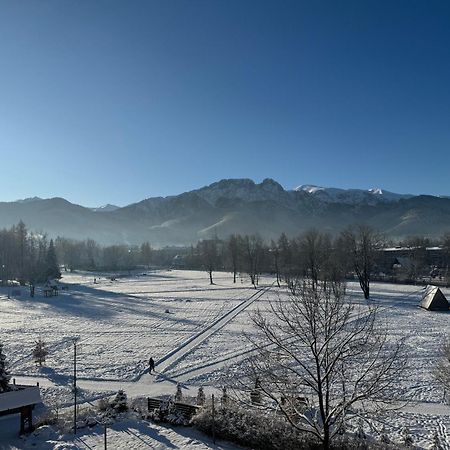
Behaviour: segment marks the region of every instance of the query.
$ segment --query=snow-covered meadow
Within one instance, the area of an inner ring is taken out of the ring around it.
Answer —
[[[211,287],[206,273],[193,271],[158,271],[126,276],[113,281],[105,275],[80,273],[65,274],[61,282],[69,288],[61,291],[58,297],[44,298],[39,291],[32,300],[24,288],[7,298],[5,290],[0,292],[0,325],[2,338],[12,374],[23,382],[39,380],[42,386],[49,388],[48,399],[55,388],[69,391],[73,370],[73,339],[77,337],[77,366],[80,388],[93,397],[122,388],[130,395],[173,394],[175,384],[180,381],[186,390],[194,390],[201,385],[212,388],[220,388],[230,374],[239,374],[239,365],[250,347],[242,333],[252,333],[250,314],[257,308],[265,308],[270,300],[287,295],[284,289],[276,288],[271,277],[263,277],[257,292],[245,278],[233,285],[232,274],[216,273]],[[442,343],[450,333],[450,313],[427,312],[419,307],[421,287],[373,283],[371,301],[381,306],[380,319],[385,322],[393,340],[406,337],[410,362],[406,383],[417,403],[408,405],[402,412],[393,413],[390,422],[393,436],[399,438],[403,426],[409,426],[417,444],[426,447],[431,443],[439,421],[450,427],[449,408],[443,404],[443,390],[433,379],[433,370],[439,357]],[[36,368],[31,355],[35,342],[40,336],[46,341],[49,352],[44,368]],[[347,292],[354,302],[365,303],[357,283],[348,283]],[[151,355],[157,363],[157,376],[147,374],[148,360]],[[450,289],[443,292],[450,298]]]

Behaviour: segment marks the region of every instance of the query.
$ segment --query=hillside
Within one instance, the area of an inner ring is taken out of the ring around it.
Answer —
[[[21,201],[0,203],[0,227],[9,227],[22,219],[31,230],[39,232],[44,231],[53,238],[58,235],[76,239],[92,238],[103,244],[121,243],[134,244],[149,241],[156,246],[189,244],[203,238],[214,236],[225,237],[233,233],[249,234],[257,232],[267,239],[278,237],[283,232],[293,235],[312,227],[335,234],[351,223],[368,223],[394,239],[412,235],[439,236],[450,229],[450,199],[445,197],[415,196],[391,193],[380,189],[360,190],[349,190],[311,186],[301,186],[293,190],[286,190],[276,181],[268,179],[258,184],[248,179],[231,179],[220,181],[204,187],[175,196],[150,198],[124,207],[88,208],[73,204],[62,198],[41,199],[37,197]]]

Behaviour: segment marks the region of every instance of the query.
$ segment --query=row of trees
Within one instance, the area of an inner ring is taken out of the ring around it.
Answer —
[[[278,284],[284,281],[291,286],[299,276],[309,276],[315,283],[322,278],[339,279],[346,274],[356,274],[365,297],[370,297],[370,279],[381,271],[383,253],[379,250],[391,244],[370,227],[363,225],[351,227],[336,236],[311,230],[291,239],[283,233],[278,239],[267,243],[258,235],[232,235],[227,239],[214,238],[202,240],[190,247],[153,249],[148,241],[138,246],[118,245],[102,246],[91,239],[79,241],[58,237],[54,242],[42,234],[29,233],[23,221],[10,229],[0,230],[0,274],[3,280],[16,279],[22,282],[34,283],[59,276],[58,262],[67,270],[102,270],[115,271],[154,267],[175,267],[208,271],[210,283],[214,283],[214,272],[226,270],[232,273],[234,282],[239,274],[246,274],[256,288],[261,273],[274,273]],[[416,237],[405,239],[400,245],[410,248],[408,272],[405,277],[414,281],[420,274],[428,272],[426,253],[426,248],[438,244],[443,248],[443,258],[450,262],[450,233],[438,241],[434,242],[424,238]]]
[[[141,265],[148,266],[154,263],[153,250],[148,242],[144,243],[140,246],[113,245],[107,246],[102,246],[92,239],[88,239],[80,241],[59,237],[55,241],[55,246],[60,262],[69,271],[80,269],[89,270],[127,270]]]
[[[56,251],[53,240],[49,241],[45,235],[41,235],[30,233],[22,221],[9,229],[4,229],[0,230],[0,271],[1,279],[3,284],[12,279],[20,281],[23,284],[27,282],[33,284],[55,278],[59,278],[60,274]]]
[[[366,225],[358,225],[346,229],[335,237],[312,229],[294,238],[289,238],[283,233],[277,241],[265,242],[257,235],[247,236],[233,235],[227,240],[212,239],[200,241],[194,249],[185,258],[185,267],[207,270],[212,284],[214,270],[226,270],[232,272],[235,282],[237,273],[246,273],[256,287],[260,273],[275,273],[278,286],[283,279],[291,287],[297,278],[307,276],[316,283],[321,279],[337,280],[353,275],[358,279],[365,298],[370,297],[370,281],[375,278],[381,278],[393,281],[406,281],[415,282],[423,276],[449,275],[450,255],[450,234],[445,235],[441,240],[432,242],[428,239],[417,237],[409,238],[395,245],[402,247],[406,255],[403,259],[404,266],[398,268],[393,253],[385,252],[385,246],[395,246],[392,242],[387,241],[380,233]],[[439,260],[430,262],[427,248],[439,245]]]
[[[203,240],[198,243],[195,252],[191,252],[186,262],[189,267],[198,268],[203,267],[209,274],[210,280],[213,284],[213,272],[217,270],[231,270],[235,283],[237,273],[246,273],[256,288],[260,274],[267,272],[275,273],[278,286],[282,280],[286,282],[290,288],[294,289],[299,279],[306,277],[315,285],[322,279],[337,280],[344,278],[346,273],[354,272],[357,276],[366,299],[370,296],[370,282],[376,262],[377,250],[383,245],[380,236],[374,230],[367,226],[362,225],[345,230],[337,237],[333,239],[330,235],[313,230],[308,231],[296,238],[290,239],[283,233],[277,241],[271,241],[268,245],[257,235],[248,236],[232,235],[226,242],[218,239]]]

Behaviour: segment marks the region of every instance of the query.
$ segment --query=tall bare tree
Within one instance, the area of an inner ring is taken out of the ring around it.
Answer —
[[[314,283],[309,278],[286,300],[281,297],[270,305],[268,310],[258,312],[254,318],[257,334],[251,338],[256,354],[249,361],[249,377],[254,387],[271,400],[284,415],[290,424],[298,430],[313,434],[327,450],[336,436],[345,426],[346,420],[364,413],[368,406],[373,413],[393,406],[397,384],[406,364],[406,358],[402,341],[388,341],[387,331],[381,328],[376,320],[377,308],[365,305],[357,306],[347,301],[344,287],[340,282],[322,281]]]
[[[263,256],[264,251],[262,238],[258,235],[253,235],[249,236],[245,236],[244,241],[244,257],[246,265],[246,270],[254,287],[256,288],[259,282],[259,277],[261,269],[261,264]]]
[[[242,239],[240,235],[233,234],[230,237],[227,244],[227,248],[231,267],[233,274],[233,283],[236,283],[236,279],[237,273],[239,269],[239,264],[241,255],[242,243]]]
[[[369,299],[370,295],[370,284],[375,265],[376,253],[382,246],[382,240],[380,235],[374,229],[367,225],[362,224],[355,227],[351,227],[341,233],[338,243],[346,261],[347,261],[356,274],[365,299]]]
[[[321,233],[314,229],[312,229],[307,231],[299,238],[300,264],[303,270],[303,275],[311,279],[313,283],[317,284],[321,273],[323,277],[326,264],[331,255],[331,238],[326,234]]]
[[[202,265],[209,275],[210,283],[211,285],[214,284],[213,279],[213,273],[217,268],[219,260],[218,247],[218,241],[217,238],[203,240],[198,243],[198,249],[202,264]]]

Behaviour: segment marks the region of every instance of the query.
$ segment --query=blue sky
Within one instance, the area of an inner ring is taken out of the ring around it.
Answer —
[[[0,200],[8,201],[31,196],[60,196],[89,207],[110,202],[122,205],[153,196],[177,194],[225,178],[276,179],[286,188],[307,184],[352,188],[382,187],[391,191],[450,195],[450,2],[429,0],[299,1],[226,0],[114,1],[76,0],[0,1]]]

